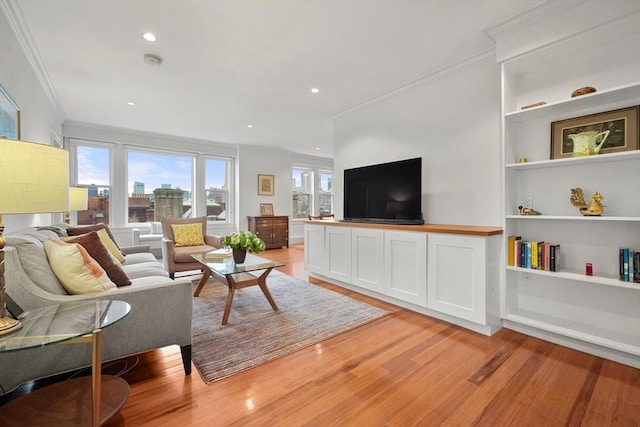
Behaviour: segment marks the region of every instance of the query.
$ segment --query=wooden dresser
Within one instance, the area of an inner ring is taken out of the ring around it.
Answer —
[[[289,220],[288,216],[248,216],[248,229],[265,241],[267,249],[278,248],[284,246],[289,247]]]

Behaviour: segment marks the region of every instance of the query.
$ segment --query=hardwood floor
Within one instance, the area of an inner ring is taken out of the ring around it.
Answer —
[[[512,426],[610,426],[640,426],[640,370],[556,345],[504,329],[488,337],[324,283],[317,284],[387,309],[391,315],[264,365],[207,385],[201,379],[195,367],[191,376],[185,378],[178,348],[171,347],[139,355],[136,366],[124,375],[131,387],[130,399],[107,426],[440,426]],[[285,262],[282,272],[307,280],[303,265],[303,246],[294,244],[290,249],[268,250],[263,256]]]

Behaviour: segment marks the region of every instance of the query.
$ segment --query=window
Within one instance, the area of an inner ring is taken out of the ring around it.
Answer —
[[[77,145],[75,152],[75,166],[76,186],[88,187],[88,209],[83,211],[76,212],[76,223],[79,225],[89,225],[99,223],[109,223],[110,201],[111,190],[110,171],[110,162],[111,152],[110,148],[95,146]]]
[[[205,162],[205,170],[206,176],[205,178],[206,214],[209,221],[226,221],[229,216],[227,207],[229,206],[229,187],[228,183],[230,170],[230,160],[219,158],[207,158]]]
[[[310,169],[294,167],[292,170],[292,218],[307,218],[313,211],[312,200],[313,202],[313,173]]]
[[[319,178],[318,203],[319,210],[318,213],[333,213],[333,172],[329,171],[319,171]]]
[[[163,217],[176,218],[194,217],[193,212],[192,187],[193,183],[194,157],[190,156],[155,152],[146,152],[129,150],[127,154],[128,192],[127,210],[129,223],[160,221]]]

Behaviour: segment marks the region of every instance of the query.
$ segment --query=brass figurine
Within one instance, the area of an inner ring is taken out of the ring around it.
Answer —
[[[583,191],[580,187],[570,189],[571,193],[570,200],[573,205],[578,208],[580,213],[584,216],[601,216],[604,211],[604,207],[601,203],[603,196],[599,192],[595,192],[589,204],[587,205],[584,199]]]
[[[518,206],[519,213],[521,216],[540,215],[542,213],[531,208],[526,208],[522,206]]]

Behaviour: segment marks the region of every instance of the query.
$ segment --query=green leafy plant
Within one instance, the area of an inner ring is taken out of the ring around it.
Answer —
[[[240,232],[229,235],[224,238],[224,245],[234,249],[245,249],[253,253],[259,253],[265,250],[266,246],[265,242],[256,235],[248,231],[240,231]]]

